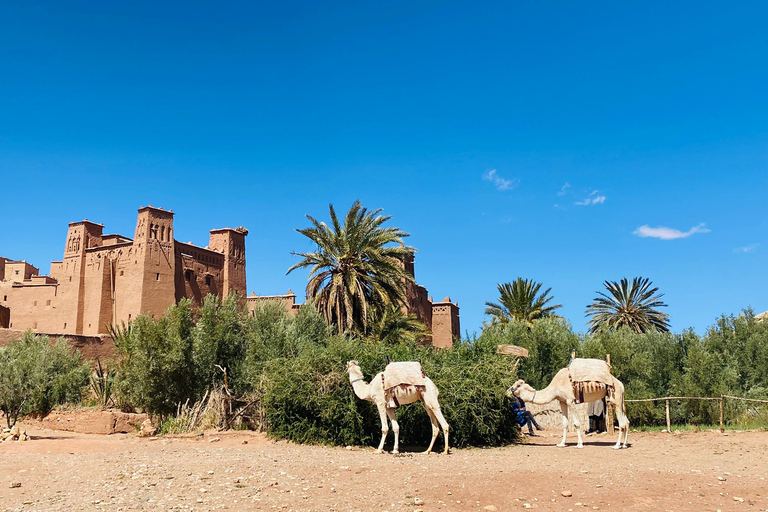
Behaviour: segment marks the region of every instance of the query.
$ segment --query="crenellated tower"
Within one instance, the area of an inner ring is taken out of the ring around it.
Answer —
[[[100,246],[104,226],[87,220],[69,223],[63,259],[58,268],[59,274],[55,276],[60,284],[59,293],[62,301],[68,302],[72,306],[58,319],[61,325],[53,326],[58,332],[79,334],[83,334],[83,322],[85,302],[86,249]]]
[[[226,297],[233,292],[237,293],[241,300],[245,302],[247,292],[246,281],[245,238],[249,232],[245,227],[232,228],[210,230],[209,249],[224,254],[223,282],[222,297]]]
[[[128,263],[128,270],[131,278],[124,290],[122,301],[125,310],[161,317],[167,307],[175,302],[176,296],[175,255],[173,233],[173,219],[174,215],[172,211],[150,206],[139,208],[131,256],[133,261]]]

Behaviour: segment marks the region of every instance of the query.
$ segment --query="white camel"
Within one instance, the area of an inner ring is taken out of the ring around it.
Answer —
[[[546,404],[558,399],[561,408],[563,428],[563,436],[561,441],[557,446],[562,447],[566,445],[566,435],[569,422],[569,410],[576,402],[574,388],[569,376],[569,370],[566,366],[558,372],[547,387],[537,391],[523,380],[516,381],[507,391],[507,397],[518,396],[526,402],[539,405]],[[605,386],[589,386],[584,390],[582,402],[590,402],[600,400],[605,397],[613,404],[619,424],[619,434],[614,449],[626,448],[629,429],[629,423],[626,416],[624,400],[624,386],[620,381],[611,375],[613,390],[612,397]],[[578,437],[577,448],[583,448],[580,423],[578,417],[574,411],[573,418]],[[622,430],[625,434],[623,446],[621,442]]]
[[[376,453],[382,453],[384,444],[389,430],[387,420],[391,421],[395,437],[393,453],[399,453],[399,425],[396,419],[394,407],[388,406],[385,394],[382,373],[377,374],[369,384],[364,382],[363,375],[358,362],[353,360],[347,363],[347,371],[356,396],[361,399],[371,401],[375,403],[379,412],[382,428],[382,437]],[[423,402],[432,424],[432,439],[428,448],[424,453],[430,454],[441,427],[444,434],[445,444],[443,454],[447,454],[449,447],[449,426],[441,412],[438,400],[438,390],[432,381],[425,377],[425,386],[399,386],[396,391],[396,404],[401,405],[413,403],[420,400]]]

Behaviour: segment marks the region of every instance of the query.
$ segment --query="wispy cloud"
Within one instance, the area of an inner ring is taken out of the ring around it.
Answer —
[[[600,195],[598,190],[594,190],[590,195],[583,200],[575,202],[576,205],[580,205],[584,206],[589,205],[603,204],[606,200],[606,196]]]
[[[756,243],[741,247],[732,249],[734,253],[748,253],[753,251],[757,249],[760,245],[761,244]]]
[[[483,176],[483,180],[492,182],[496,189],[500,191],[506,191],[514,189],[518,185],[518,180],[508,179],[503,178],[498,174],[496,169],[491,169],[493,170],[486,171]]]
[[[701,233],[707,233],[711,230],[705,227],[705,223],[702,223],[684,232],[676,229],[662,226],[656,227],[651,227],[647,225],[644,225],[636,229],[633,234],[640,237],[647,237],[656,238],[664,240],[671,240],[675,239],[686,238],[694,234]]]
[[[556,194],[559,196],[564,196],[567,192],[568,190],[571,186],[567,181],[561,188],[561,190]]]

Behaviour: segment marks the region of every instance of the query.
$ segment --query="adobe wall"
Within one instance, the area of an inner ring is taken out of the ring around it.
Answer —
[[[224,282],[224,271],[225,259],[223,255],[217,252],[187,244],[176,242],[176,268],[181,270],[176,273],[176,300],[186,297],[192,299],[195,304],[201,304],[204,297],[208,294],[223,296]]]
[[[294,316],[297,314],[301,305],[296,303],[296,296],[290,289],[287,294],[283,295],[263,296],[258,296],[254,294],[248,295],[246,304],[248,310],[251,315],[254,315],[257,308],[267,303],[276,303],[282,306],[290,316]]]
[[[10,310],[6,307],[0,305],[0,329],[9,327],[10,315]]]
[[[2,305],[10,309],[9,327],[31,328],[37,330],[44,330],[52,332],[59,331],[62,323],[61,311],[55,307],[57,289],[57,285],[22,285],[8,281],[0,282],[0,299],[8,299],[2,301]]]
[[[410,282],[406,284],[405,291],[407,307],[406,306],[407,313],[415,315],[418,321],[424,324],[428,331],[432,331],[433,324],[432,313],[432,303],[428,296],[428,291],[423,287]]]
[[[95,362],[97,358],[103,361],[114,358],[117,354],[114,342],[111,337],[107,335],[91,336],[68,334],[35,332],[35,335],[48,335],[53,344],[58,338],[63,338],[72,348],[80,351],[84,358]],[[0,329],[0,347],[6,346],[13,340],[19,339],[25,331],[14,329]]]

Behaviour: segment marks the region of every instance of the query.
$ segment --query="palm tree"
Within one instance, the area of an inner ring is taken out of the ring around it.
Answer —
[[[591,334],[599,331],[616,329],[625,326],[637,333],[643,333],[655,330],[659,332],[669,332],[669,315],[653,308],[668,306],[660,300],[663,294],[657,294],[658,287],[650,288],[652,284],[649,278],[635,277],[630,284],[627,278],[623,278],[620,283],[605,280],[604,284],[609,293],[597,292],[599,294],[587,308],[587,316],[593,316],[589,321]]]
[[[329,205],[331,226],[307,215],[313,227],[296,230],[317,244],[317,251],[305,253],[292,253],[304,259],[288,269],[288,273],[299,268],[310,267],[309,282],[306,289],[307,297],[313,300],[330,325],[335,324],[340,334],[346,331],[362,334],[367,331],[370,319],[380,316],[389,305],[404,306],[406,301],[404,288],[405,282],[414,280],[404,269],[404,261],[415,252],[414,248],[404,245],[403,238],[410,235],[396,227],[381,227],[392,217],[379,215],[382,210],[368,211],[358,200],[352,206],[341,225],[333,206]]]
[[[395,343],[425,340],[429,334],[425,325],[418,320],[415,314],[408,313],[401,307],[393,304],[389,306],[376,318],[371,319],[369,331],[369,335],[375,339],[388,343]]]
[[[493,322],[506,322],[512,319],[525,321],[530,328],[533,322],[543,317],[554,316],[554,310],[563,306],[557,305],[546,306],[553,298],[548,296],[551,288],[546,289],[543,293],[538,294],[542,284],[534,281],[518,277],[513,283],[498,284],[499,297],[500,304],[490,302],[486,302],[485,314],[490,315]]]

